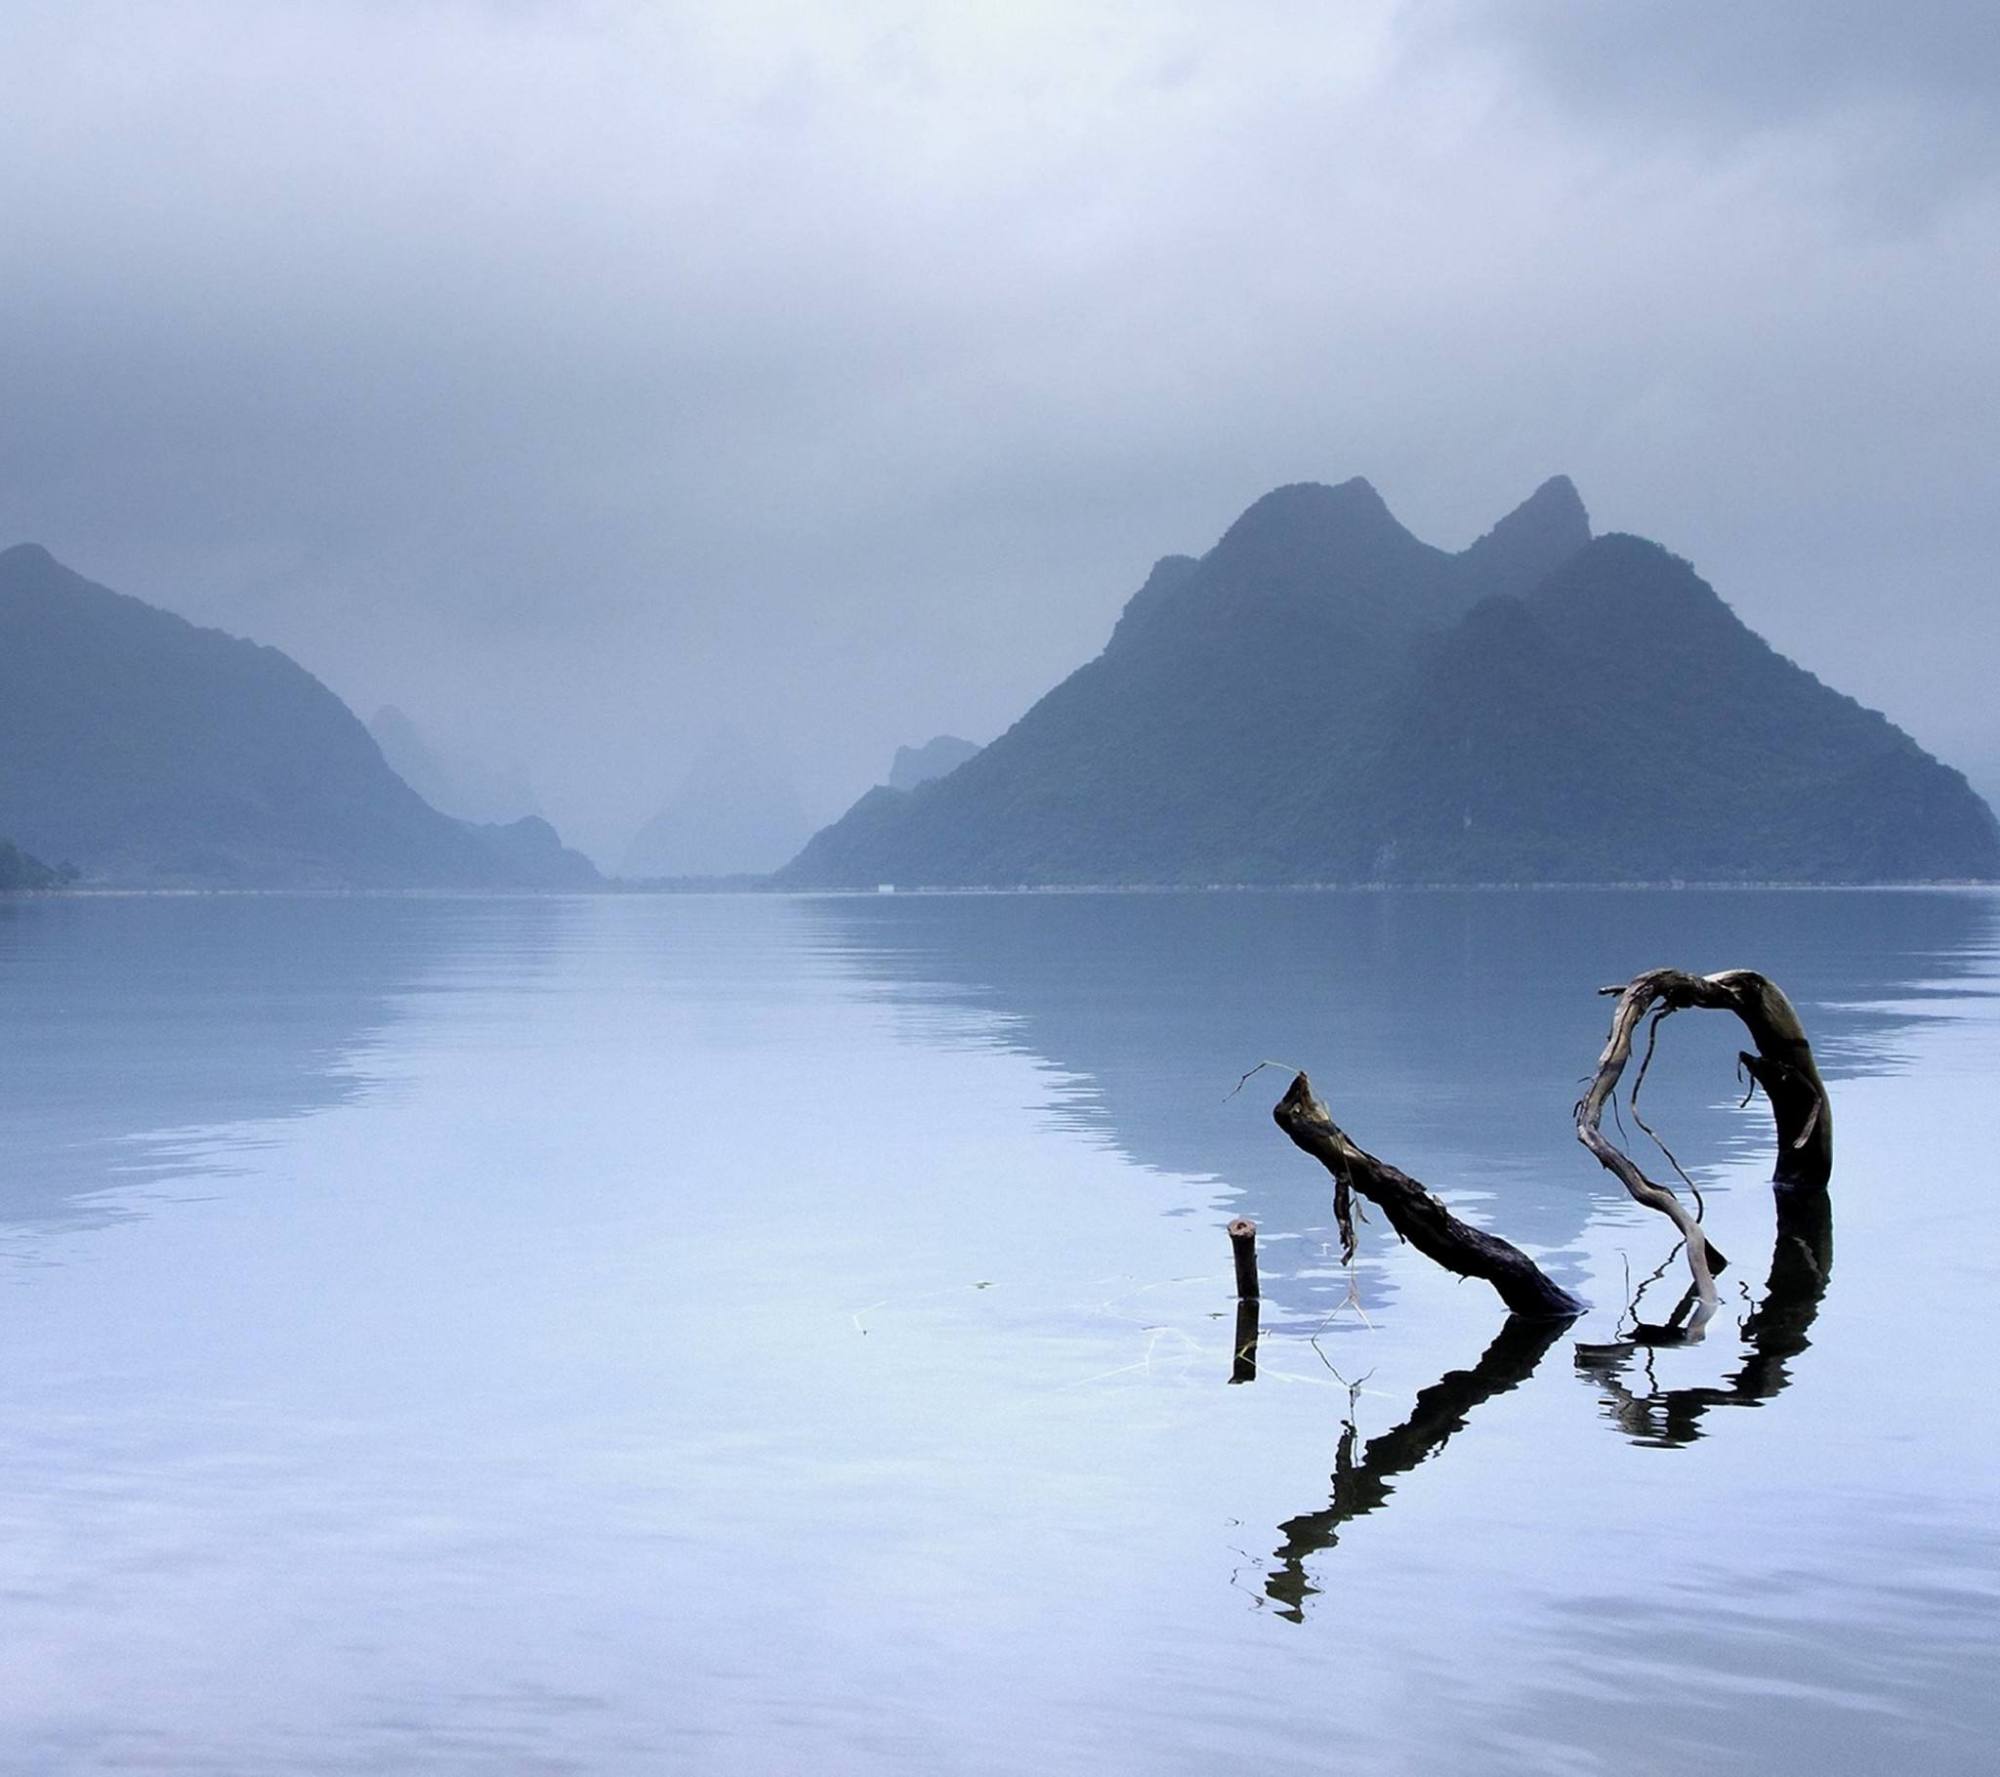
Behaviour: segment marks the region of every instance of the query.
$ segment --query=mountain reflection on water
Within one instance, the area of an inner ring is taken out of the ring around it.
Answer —
[[[1066,1125],[1100,1133],[1140,1165],[1216,1179],[1265,1231],[1323,1226],[1324,1177],[1273,1136],[1257,1081],[1228,1099],[1243,1069],[1266,1057],[1309,1070],[1334,1116],[1364,1145],[1448,1197],[1490,1198],[1490,1222],[1568,1284],[1566,1261],[1604,1185],[1574,1144],[1570,1107],[1603,1042],[1609,1008],[1596,989],[1663,962],[1701,970],[1753,965],[1782,984],[1799,1007],[1828,1081],[1899,1067],[1898,1035],[1971,969],[1992,928],[1991,902],[1968,895],[1698,891],[1529,892],[972,895],[830,899],[810,904],[825,940],[912,1001],[938,998],[995,1015],[998,1041],[1043,1058],[1068,1081],[1051,1110]],[[1742,1029],[1728,1017],[1684,1015],[1672,1021],[1646,1088],[1649,1119],[1697,1169],[1770,1141],[1763,1104],[1725,1113]],[[1266,1302],[1316,1323],[1348,1287],[1302,1251],[1266,1243]]]
[[[2000,1057],[1992,895],[1743,893],[42,900],[0,910],[0,988],[9,1017],[0,1364],[0,1771],[494,1774],[526,1771],[1207,1777],[1219,1770],[1605,1774],[1991,1768],[2000,1590],[1992,1479],[2000,1417],[1979,1378],[1976,1335],[2000,1282],[2000,1218],[1986,1186]],[[1831,1084],[1840,1134],[1829,1226],[1777,1224],[1765,1106],[1736,1107],[1733,1019],[1673,1018],[1645,1086],[1648,1115],[1700,1183],[1728,1270],[1704,1340],[1688,1344],[1670,1228],[1632,1204],[1575,1143],[1569,1107],[1605,1036],[1600,985],[1660,964],[1763,967],[1796,999]],[[1355,1138],[1535,1254],[1590,1307],[1576,1322],[1521,1323],[1367,1223],[1353,1270],[1340,1264],[1324,1174],[1271,1124],[1283,1073],[1236,1080],[1264,1057],[1300,1066]],[[1258,1220],[1263,1312],[1235,1311],[1226,1223]]]
[[[9,1134],[8,1166],[0,1179],[0,1227],[29,1230],[88,1225],[142,1213],[130,1187],[160,1184],[214,1167],[217,1130],[302,1117],[351,1100],[371,1082],[366,1050],[425,982],[486,947],[498,946],[518,960],[545,943],[564,906],[555,899],[376,895],[167,895],[75,895],[0,901],[0,999],[8,1008],[9,1065],[0,1071],[0,1124]]]
[[[9,1065],[0,1072],[0,1123],[9,1133],[8,1165],[0,1180],[0,1224],[21,1230],[81,1225],[136,1214],[131,1196],[109,1197],[114,1187],[156,1183],[195,1168],[205,1129],[306,1115],[350,1098],[362,1083],[357,1052],[393,1015],[393,1000],[433,964],[454,923],[442,904],[414,898],[328,897],[300,943],[296,901],[256,896],[89,896],[0,900],[0,995],[8,1010]]]

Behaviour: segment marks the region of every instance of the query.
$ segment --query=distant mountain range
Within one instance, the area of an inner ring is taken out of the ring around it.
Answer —
[[[33,544],[0,551],[0,832],[40,859],[78,867],[84,881],[117,885],[264,888],[575,887],[597,882],[594,868],[538,819],[478,827],[442,815],[395,774],[362,724],[331,691],[281,652],[208,629],[82,579]]]
[[[1126,606],[1104,651],[1045,696],[1002,737],[938,781],[871,791],[778,874],[783,886],[1179,884],[1981,880],[2000,877],[2000,824],[1964,780],[1895,727],[1770,649],[1682,559],[1636,536],[1593,536],[1575,487],[1556,477],[1464,552],[1448,554],[1413,537],[1365,481],[1284,486],[1253,504],[1204,558],[1165,557]]]
[[[813,830],[796,785],[781,764],[738,735],[725,731],[712,737],[659,811],[638,830],[626,849],[618,874],[628,880],[739,876],[768,873],[794,854]]]
[[[543,813],[531,786],[519,769],[499,769],[438,744],[396,705],[382,705],[370,720],[367,727],[392,769],[435,808],[458,819],[479,824],[507,825]]]

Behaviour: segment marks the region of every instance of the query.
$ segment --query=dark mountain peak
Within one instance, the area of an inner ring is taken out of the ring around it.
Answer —
[[[1588,513],[1573,482],[1565,475],[1557,475],[1543,482],[1527,499],[1501,519],[1472,548],[1501,546],[1516,548],[1531,540],[1567,556],[1592,540]]]
[[[35,608],[52,608],[72,595],[97,596],[107,601],[118,597],[68,568],[40,544],[24,542],[0,551],[0,595]]]
[[[1257,501],[1202,561],[1166,557],[1127,606],[1110,649],[1057,686],[966,768],[910,794],[878,790],[814,839],[780,878],[798,886],[930,885],[1741,880],[1852,881],[2000,879],[2000,826],[1964,783],[1881,717],[1830,690],[1755,636],[1682,558],[1637,536],[1596,537],[1572,483],[1556,476],[1464,553],[1450,556],[1409,535],[1366,482],[1281,487]]]
[[[0,569],[17,571],[56,568],[61,566],[44,546],[33,542],[23,542],[0,550]]]
[[[1579,545],[1591,536],[1587,511],[1571,478],[1565,474],[1558,474],[1547,479],[1518,507],[1495,527],[1496,531],[1521,522],[1532,521],[1553,526],[1566,526],[1576,535]]]
[[[1452,558],[1417,539],[1399,523],[1370,483],[1357,478],[1339,484],[1297,483],[1275,489],[1252,504],[1199,563],[1187,568],[1171,557],[1160,565],[1119,628],[1118,640],[1142,636],[1194,657],[1218,646],[1232,646],[1271,625],[1293,624],[1343,650],[1395,648],[1425,628],[1456,614],[1459,603],[1449,588]]]
[[[1570,478],[1556,475],[1543,483],[1528,499],[1504,517],[1459,557],[1459,571],[1476,594],[1525,594],[1592,541],[1588,515]]]
[[[1229,527],[1209,559],[1306,552],[1329,553],[1357,545],[1393,541],[1415,544],[1416,539],[1398,522],[1376,489],[1363,478],[1355,477],[1336,485],[1308,482],[1283,485],[1259,498]]]

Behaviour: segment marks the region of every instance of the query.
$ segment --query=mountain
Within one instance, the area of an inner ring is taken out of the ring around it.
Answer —
[[[637,832],[627,848],[619,874],[628,879],[737,875],[770,872],[796,852],[813,828],[789,774],[736,735],[725,732],[712,737],[660,811]]]
[[[0,892],[15,892],[45,890],[59,885],[63,879],[61,873],[22,851],[11,841],[0,838]]]
[[[2000,825],[1963,779],[1893,726],[1774,652],[1677,556],[1634,536],[1594,537],[1574,485],[1558,476],[1466,550],[1450,555],[1412,537],[1365,481],[1282,487],[1253,504],[1204,558],[1165,557],[1121,613],[1108,645],[972,760],[933,784],[871,791],[778,874],[786,886],[1612,881],[1681,879],[1812,881],[2000,878]]]
[[[1383,728],[1368,832],[1379,848],[1371,873],[1414,880],[1736,880],[1861,881],[1990,878],[2000,874],[2000,830],[1968,783],[1880,715],[1829,688],[1752,633],[1689,564],[1652,542],[1618,534],[1597,539],[1523,599],[1490,599],[1409,667]],[[1344,814],[1343,797],[1328,793],[1319,804],[1324,819]]]
[[[604,879],[596,867],[583,853],[564,845],[554,825],[538,815],[527,815],[508,822],[461,823],[497,861],[507,878],[516,885],[542,889],[580,891],[601,886]]]
[[[574,884],[576,854],[550,857],[537,834],[475,829],[434,810],[393,772],[363,725],[331,691],[281,652],[208,629],[85,580],[32,544],[0,551],[0,829],[40,856],[75,862],[86,880],[120,885],[267,888],[542,887]]]
[[[1992,806],[2000,811],[2000,760],[1989,757],[1968,760],[1965,765],[1965,773],[1974,790]]]
[[[369,721],[368,728],[390,766],[433,807],[466,822],[507,825],[541,813],[533,790],[519,770],[499,770],[435,744],[401,708],[384,704]]]
[[[887,782],[891,789],[909,790],[950,773],[982,750],[977,744],[949,735],[939,735],[919,747],[901,746],[897,748]]]

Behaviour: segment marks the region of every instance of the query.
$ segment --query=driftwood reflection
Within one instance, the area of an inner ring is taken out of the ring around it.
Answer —
[[[1265,1592],[1289,1621],[1304,1621],[1304,1601],[1319,1590],[1309,1579],[1305,1562],[1335,1545],[1343,1524],[1383,1507],[1394,1491],[1392,1482],[1440,1450],[1479,1405],[1526,1382],[1571,1323],[1570,1319],[1511,1315],[1472,1369],[1451,1371],[1417,1394],[1410,1416],[1401,1424],[1370,1439],[1357,1455],[1358,1433],[1352,1419],[1345,1423],[1336,1455],[1331,1500],[1327,1508],[1291,1519],[1278,1526],[1284,1540],[1274,1555],[1278,1566],[1265,1577]]]
[[[1742,1363],[1720,1384],[1660,1389],[1649,1387],[1654,1350],[1688,1343],[1700,1303],[1692,1286],[1664,1322],[1634,1322],[1627,1337],[1610,1344],[1577,1346],[1576,1373],[1602,1390],[1605,1414],[1636,1443],[1665,1448],[1687,1445],[1704,1435],[1703,1418],[1715,1407],[1761,1405],[1791,1385],[1791,1361],[1805,1351],[1830,1278],[1833,1255],[1832,1205],[1827,1192],[1810,1189],[1778,1192],[1778,1234],[1762,1299],[1741,1323]],[[1307,1575],[1306,1562],[1336,1545],[1343,1525],[1387,1505],[1396,1479],[1436,1453],[1464,1425],[1473,1408],[1526,1382],[1571,1321],[1513,1315],[1471,1370],[1451,1371],[1418,1394],[1407,1420],[1361,1445],[1352,1419],[1343,1424],[1328,1507],[1286,1521],[1264,1591],[1286,1619],[1303,1623],[1305,1601],[1319,1591]]]
[[[1778,1189],[1778,1232],[1763,1299],[1741,1324],[1744,1358],[1735,1372],[1719,1384],[1660,1389],[1650,1387],[1653,1349],[1686,1342],[1682,1326],[1687,1299],[1663,1325],[1635,1324],[1629,1336],[1612,1344],[1577,1347],[1577,1373],[1602,1389],[1606,1415],[1636,1442],[1657,1447],[1685,1446],[1703,1435],[1701,1420],[1713,1407],[1761,1405],[1783,1391],[1792,1381],[1789,1364],[1811,1344],[1809,1334],[1827,1288],[1834,1256],[1831,1199],[1823,1189]],[[1643,1390],[1633,1385],[1634,1372],[1643,1373],[1649,1386]]]
[[[1774,981],[1751,970],[1727,970],[1703,976],[1657,968],[1602,992],[1618,996],[1609,1038],[1575,1114],[1579,1139],[1641,1205],[1666,1215],[1681,1233],[1691,1286],[1664,1323],[1649,1326],[1636,1318],[1647,1280],[1626,1310],[1632,1329],[1614,1343],[1577,1348],[1576,1369],[1602,1389],[1606,1414],[1632,1440],[1663,1448],[1697,1440],[1710,1408],[1760,1405],[1789,1386],[1789,1362],[1805,1350],[1832,1270],[1832,1111],[1807,1036],[1792,1003]],[[1341,1525],[1386,1503],[1393,1479],[1438,1451],[1479,1403],[1524,1382],[1582,1307],[1522,1250],[1459,1219],[1421,1184],[1357,1147],[1333,1121],[1301,1072],[1272,1112],[1281,1129],[1333,1175],[1344,1257],[1352,1257],[1351,1192],[1382,1205],[1396,1233],[1447,1270],[1490,1281],[1515,1313],[1472,1371],[1452,1371],[1418,1395],[1410,1418],[1355,1453],[1358,1437],[1351,1419],[1341,1435],[1330,1506],[1279,1526],[1284,1539],[1264,1589],[1288,1619],[1302,1622],[1304,1600],[1314,1592],[1304,1562],[1336,1542]],[[1763,1300],[1739,1326],[1745,1352],[1739,1368],[1720,1384],[1661,1389],[1653,1386],[1652,1355],[1658,1347],[1696,1345],[1721,1304],[1714,1278],[1724,1265],[1699,1220],[1699,1192],[1663,1143],[1658,1144],[1697,1200],[1693,1212],[1668,1188],[1653,1181],[1602,1131],[1639,1031],[1650,1016],[1645,1053],[1627,1097],[1634,1123],[1651,1135],[1637,1101],[1661,1022],[1687,1007],[1734,1012],[1757,1045],[1738,1064],[1771,1105],[1777,1148],[1773,1179],[1778,1231]],[[1645,1375],[1643,1390],[1630,1380],[1635,1367]]]

